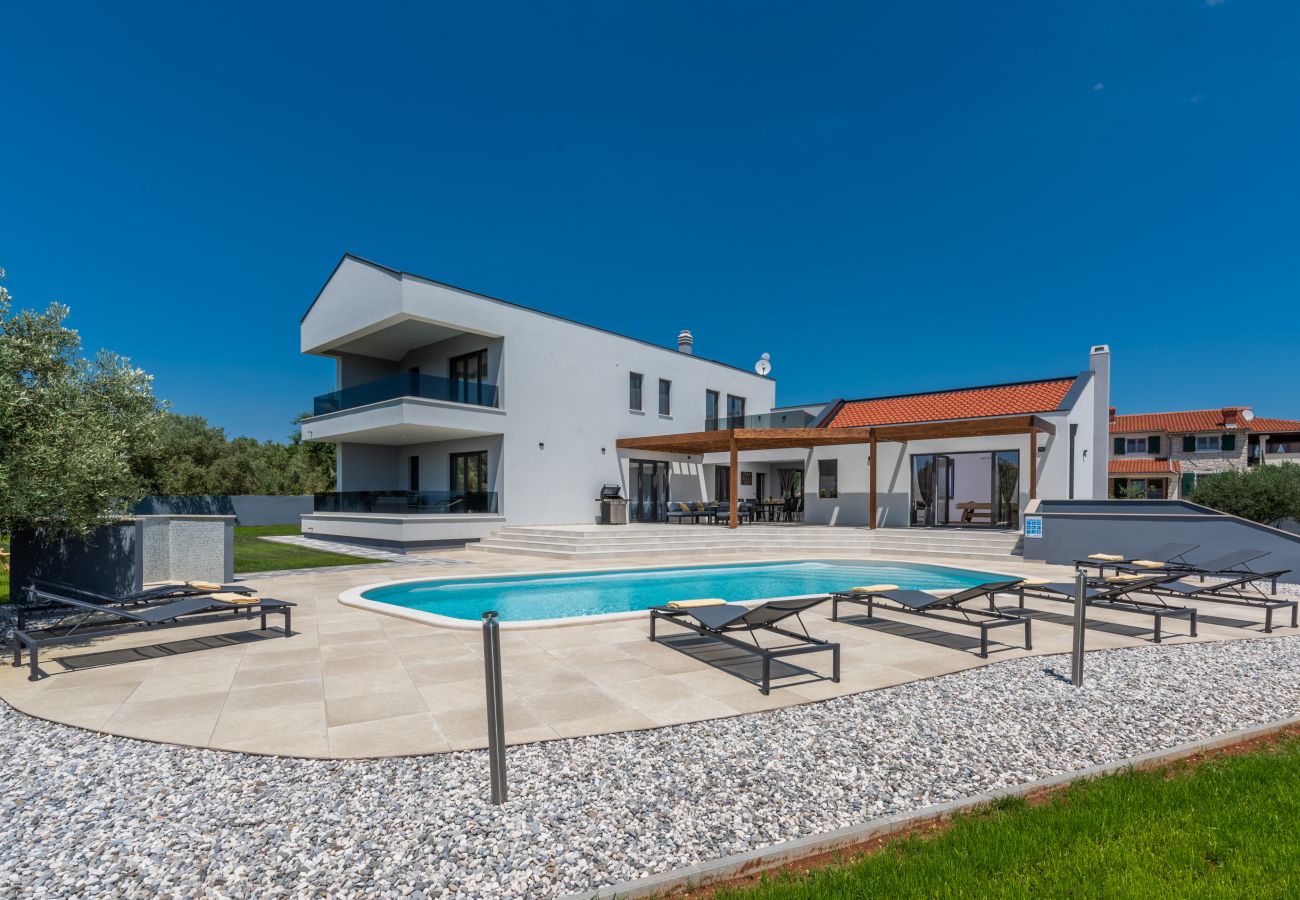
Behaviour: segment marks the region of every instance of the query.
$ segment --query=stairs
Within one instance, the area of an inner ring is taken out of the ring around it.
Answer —
[[[467,547],[472,550],[553,558],[595,560],[633,556],[642,557],[730,554],[801,556],[808,558],[834,558],[839,554],[855,557],[872,556],[910,558],[961,558],[1004,562],[1019,555],[1021,539],[1019,532],[976,529],[882,529],[797,525],[749,525],[733,530],[720,526],[634,524],[625,526],[508,526]]]

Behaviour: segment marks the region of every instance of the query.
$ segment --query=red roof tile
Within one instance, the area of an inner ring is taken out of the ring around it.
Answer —
[[[1159,432],[1182,433],[1224,431],[1242,431],[1262,433],[1300,431],[1300,421],[1256,417],[1248,420],[1244,414],[1250,407],[1226,407],[1217,409],[1145,414],[1117,415],[1111,419],[1110,428],[1111,433],[1136,433]],[[1228,423],[1233,425],[1232,429],[1227,428]]]
[[[845,403],[826,427],[854,427],[901,424],[1047,412],[1057,409],[1077,379],[1070,378],[851,401]]]
[[[1110,475],[1123,474],[1149,475],[1154,474],[1181,474],[1181,467],[1179,462],[1166,459],[1110,459],[1109,464],[1109,471]]]

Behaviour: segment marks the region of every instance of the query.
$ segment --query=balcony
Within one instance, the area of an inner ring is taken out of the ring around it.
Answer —
[[[496,514],[498,510],[498,496],[496,492],[411,491],[388,490],[318,493],[314,495],[314,511],[318,513],[355,513],[397,515],[423,515]]]
[[[401,373],[390,377],[334,391],[314,398],[313,416],[319,416],[401,398],[412,397],[493,408],[499,407],[497,386],[489,383],[451,379],[415,373]]]
[[[737,417],[706,418],[704,431],[711,431],[735,429],[764,429],[809,428],[816,419],[816,416],[803,410],[788,410],[784,411]]]

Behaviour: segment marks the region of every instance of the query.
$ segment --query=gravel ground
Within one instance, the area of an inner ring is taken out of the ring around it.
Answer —
[[[0,704],[1,812],[8,836],[0,845],[0,896],[459,896],[548,896],[607,884],[950,799],[1127,757],[1300,713],[1300,636],[1271,639],[1102,651],[1089,654],[1087,688],[1069,687],[1067,656],[1014,660],[904,686],[783,710],[645,732],[534,744],[509,751],[512,800],[499,809],[485,802],[487,763],[482,751],[377,761],[285,760],[138,742],[33,720]]]

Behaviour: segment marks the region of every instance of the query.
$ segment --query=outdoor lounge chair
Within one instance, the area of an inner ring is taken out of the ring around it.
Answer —
[[[39,589],[60,596],[70,596],[96,603],[112,605],[130,605],[152,603],[164,600],[221,593],[251,594],[256,592],[247,585],[197,581],[170,582],[153,585],[125,595],[109,595],[58,582],[36,579],[33,584]]]
[[[1178,580],[1164,580],[1148,586],[1142,589],[1162,604],[1165,598],[1187,600],[1196,600],[1222,604],[1256,608],[1265,610],[1264,633],[1271,633],[1273,629],[1273,615],[1275,610],[1290,610],[1291,618],[1290,627],[1300,627],[1300,602],[1293,600],[1282,600],[1268,597],[1257,585],[1258,580],[1272,578],[1276,586],[1276,575],[1284,573],[1243,573],[1224,582],[1191,584]]]
[[[802,621],[800,615],[828,598],[822,596],[773,601],[753,607],[732,603],[691,606],[664,606],[651,608],[649,641],[657,642],[656,624],[659,620],[670,621],[698,634],[724,643],[761,659],[760,693],[767,695],[770,691],[772,661],[803,654],[828,650],[832,651],[833,667],[832,681],[838,683],[840,679],[840,644],[811,637]],[[762,646],[755,635],[760,630],[796,640],[797,644],[768,648]],[[805,633],[801,634],[780,627],[779,623],[791,617],[795,618]],[[731,636],[736,633],[747,633],[752,641],[752,645]]]
[[[190,596],[150,605],[131,607],[98,603],[30,586],[27,590],[30,605],[19,612],[13,633],[13,666],[21,666],[23,647],[28,651],[29,680],[36,681],[45,676],[39,667],[39,650],[44,647],[81,642],[91,638],[123,635],[183,626],[250,619],[255,615],[260,616],[262,631],[267,630],[267,615],[273,613],[283,615],[282,633],[286,637],[291,636],[291,611],[295,603],[243,594],[221,593]],[[65,609],[66,615],[59,622],[37,628],[27,628],[27,620],[32,607]]]
[[[977,627],[980,632],[980,658],[988,658],[988,631],[993,628],[1023,625],[1025,630],[1024,649],[1032,650],[1031,631],[1031,619],[1008,615],[997,610],[995,599],[999,593],[1011,591],[1021,584],[1021,578],[1005,581],[985,583],[940,597],[920,590],[905,590],[893,585],[875,585],[832,594],[832,621],[839,621],[838,612],[840,602],[866,603],[868,617],[873,617],[876,603],[886,602],[896,611]],[[989,610],[967,608],[966,604],[979,599],[987,600]],[[946,611],[957,615],[941,615]]]
[[[1162,571],[1185,576],[1199,576],[1203,582],[1206,577],[1225,577],[1232,578],[1249,575],[1254,577],[1249,582],[1271,582],[1269,594],[1277,594],[1277,581],[1291,570],[1259,571],[1250,567],[1251,563],[1270,555],[1269,551],[1244,548],[1200,562],[1170,562],[1157,569],[1135,564],[1117,564],[1117,572],[1131,572],[1137,574],[1155,574]],[[1256,585],[1252,585],[1260,594],[1264,593]]]
[[[1134,599],[1132,595],[1143,592],[1159,584],[1173,580],[1167,573],[1140,579],[1088,585],[1084,598],[1086,605],[1152,616],[1154,620],[1153,643],[1162,643],[1162,626],[1164,618],[1180,618],[1189,620],[1190,636],[1197,636],[1196,612],[1194,608],[1169,606],[1161,602],[1144,602]],[[1072,603],[1076,600],[1076,585],[1072,582],[1041,583],[1027,580],[1018,586],[1019,604],[1023,608],[1025,597]]]
[[[1195,544],[1167,543],[1141,555],[1132,557],[1119,554],[1095,553],[1086,558],[1074,561],[1075,569],[1097,568],[1099,577],[1104,577],[1106,569],[1137,565],[1155,570],[1170,564],[1186,564],[1185,556],[1200,546]]]

